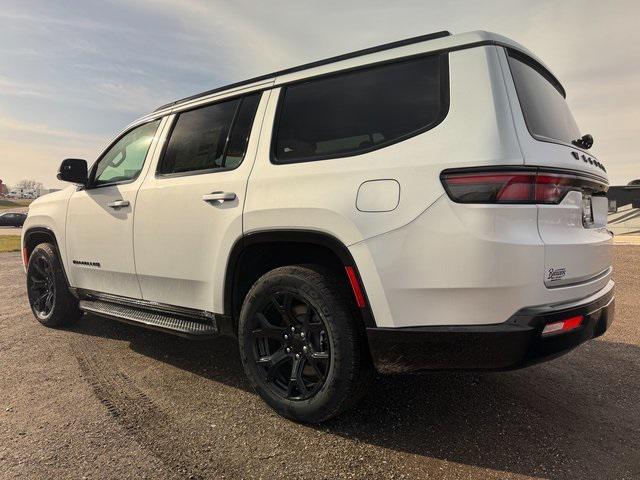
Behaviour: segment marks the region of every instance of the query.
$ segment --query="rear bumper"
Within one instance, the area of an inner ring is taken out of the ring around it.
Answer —
[[[588,340],[602,335],[614,319],[614,282],[610,281],[603,289],[587,298],[575,302],[542,306],[522,309],[505,322],[493,325],[463,326],[433,326],[402,328],[367,328],[370,351],[375,365],[380,373],[396,373],[426,370],[470,369],[479,370],[502,370],[519,368],[560,356]],[[582,324],[577,328],[568,332],[542,336],[544,325],[578,315],[585,316]]]

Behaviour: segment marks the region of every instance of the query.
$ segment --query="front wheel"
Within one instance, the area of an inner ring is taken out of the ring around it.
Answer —
[[[56,248],[50,244],[44,243],[37,246],[30,255],[27,268],[27,292],[32,311],[37,320],[45,326],[54,327],[68,326],[76,322],[82,314],[78,307],[78,301],[69,291],[61,262],[58,256]]]
[[[353,314],[347,290],[343,288],[344,282],[331,271],[318,266],[288,266],[275,269],[262,276],[253,286],[244,301],[239,322],[239,335],[240,351],[245,371],[253,387],[266,403],[283,416],[298,421],[315,423],[327,420],[340,414],[361,398],[374,373],[360,326]]]

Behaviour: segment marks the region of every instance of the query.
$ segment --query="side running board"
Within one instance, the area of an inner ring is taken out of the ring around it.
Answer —
[[[215,318],[203,319],[194,319],[171,312],[161,311],[156,311],[146,308],[95,299],[89,299],[79,301],[79,308],[83,311],[131,324],[162,331],[189,338],[196,338],[200,339],[209,338],[218,334],[218,330]]]

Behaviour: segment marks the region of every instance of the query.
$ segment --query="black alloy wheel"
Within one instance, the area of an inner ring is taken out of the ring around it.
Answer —
[[[254,360],[263,373],[267,383],[277,395],[290,400],[304,400],[316,394],[325,383],[331,362],[331,348],[326,327],[322,317],[310,303],[300,295],[292,292],[277,292],[271,296],[260,311],[256,312],[250,328],[253,339],[253,350]]]
[[[261,276],[245,296],[239,318],[238,335],[241,360],[251,385],[264,401],[280,415],[296,421],[312,423],[322,422],[345,412],[363,397],[375,374],[369,354],[363,325],[355,313],[353,299],[346,278],[338,271],[321,266],[304,264],[278,267]]]
[[[54,310],[56,293],[55,273],[50,259],[47,256],[41,255],[33,259],[30,265],[30,271],[27,279],[28,295],[34,314],[40,319],[47,319]]]
[[[29,255],[27,267],[27,292],[32,311],[37,320],[45,326],[54,327],[68,326],[76,322],[82,314],[78,307],[78,301],[70,292],[62,264],[59,258],[57,249],[53,244],[43,243],[36,246]]]

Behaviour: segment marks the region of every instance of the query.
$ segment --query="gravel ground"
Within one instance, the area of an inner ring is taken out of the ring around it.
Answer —
[[[272,413],[246,385],[234,340],[222,338],[200,344],[86,315],[71,331],[42,328],[33,318],[28,307],[19,253],[0,255],[0,479],[98,478],[103,479],[146,478],[297,478],[322,479],[345,478],[639,478],[640,467],[640,246],[616,246],[617,319],[607,334],[552,362],[509,373],[447,373],[379,378],[357,409],[322,427],[301,426],[285,420]]]

